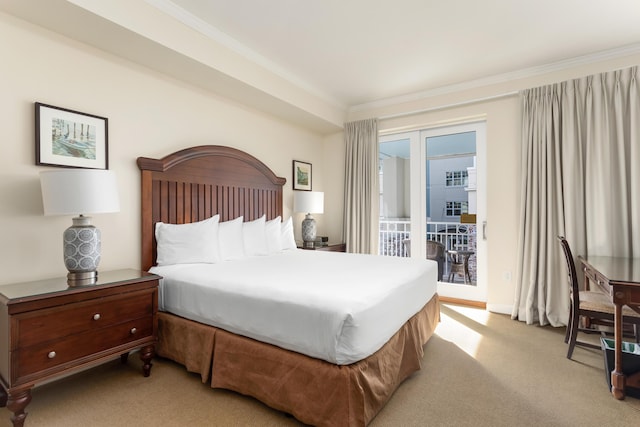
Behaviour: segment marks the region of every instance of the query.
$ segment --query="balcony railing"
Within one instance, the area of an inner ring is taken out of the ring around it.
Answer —
[[[395,220],[386,219],[381,219],[379,225],[380,229],[379,238],[379,255],[406,257],[408,256],[404,246],[403,241],[410,238],[410,220],[394,219]]]
[[[475,250],[476,227],[475,224],[467,224],[448,222],[427,222],[426,239],[437,241],[445,245],[446,250],[459,249],[465,249]],[[406,257],[408,256],[405,246],[403,242],[411,237],[410,221],[406,219],[381,219],[379,224],[379,255]],[[472,256],[470,263],[470,273],[472,277],[472,282],[475,282],[475,256]],[[446,256],[445,267],[445,277],[447,277],[449,269],[449,258]]]

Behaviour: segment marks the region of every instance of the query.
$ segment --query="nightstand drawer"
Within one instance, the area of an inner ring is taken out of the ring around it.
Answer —
[[[17,371],[13,373],[15,375],[14,382],[24,376],[60,366],[62,370],[65,363],[75,361],[83,357],[93,355],[138,340],[148,337],[153,336],[153,315],[149,314],[148,316],[98,330],[89,331],[58,340],[21,348],[12,354],[12,362]]]
[[[17,339],[13,341],[14,349],[27,347],[72,335],[107,327],[113,325],[152,314],[155,296],[153,291],[145,290],[146,291],[133,292],[71,304],[56,308],[39,310],[14,316],[14,320],[17,324]]]

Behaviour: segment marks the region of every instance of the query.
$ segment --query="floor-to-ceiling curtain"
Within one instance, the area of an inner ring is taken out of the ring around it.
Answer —
[[[516,295],[512,317],[530,323],[550,324],[556,326],[566,325],[569,311],[569,293],[564,263],[556,235],[565,235],[575,255],[640,256],[640,94],[637,82],[638,66],[523,91],[521,211]]]
[[[346,152],[345,157],[344,222],[344,237],[347,252],[377,254],[378,250],[379,195],[378,172],[378,159],[379,147],[378,142],[377,119],[369,119],[345,123],[344,135]]]

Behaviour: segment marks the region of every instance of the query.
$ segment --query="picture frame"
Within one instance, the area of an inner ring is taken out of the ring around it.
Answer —
[[[95,169],[108,169],[108,118],[36,102],[35,107],[35,158],[36,165],[63,167]]]
[[[313,164],[296,160],[293,160],[293,190],[312,191],[312,165]]]

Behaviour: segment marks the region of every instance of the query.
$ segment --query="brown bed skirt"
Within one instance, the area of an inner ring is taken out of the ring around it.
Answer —
[[[364,360],[348,365],[337,365],[267,344],[164,312],[159,312],[159,338],[157,354],[175,361],[185,366],[188,371],[199,373],[204,383],[211,377],[211,387],[228,389],[254,397],[272,408],[291,414],[303,423],[320,426],[365,426],[374,418],[403,380],[421,368],[424,345],[432,335],[440,319],[439,299],[437,293],[418,313],[408,320],[394,336],[378,351]]]

